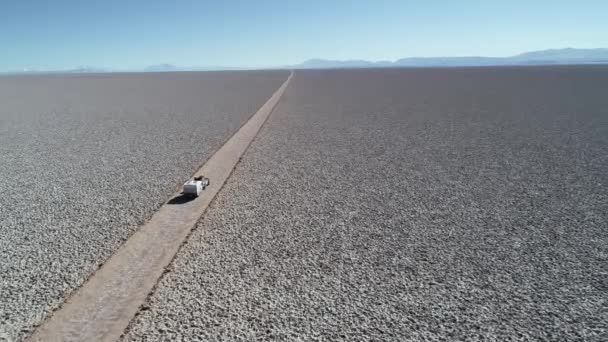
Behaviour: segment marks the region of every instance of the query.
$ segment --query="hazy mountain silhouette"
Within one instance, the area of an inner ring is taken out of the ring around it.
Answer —
[[[173,65],[169,64],[159,64],[157,65],[152,65],[145,68],[145,71],[153,72],[168,71],[174,71],[179,70],[179,68]]]
[[[509,57],[483,57],[479,56],[461,57],[416,57],[404,58],[393,61],[379,61],[375,62],[363,60],[341,60],[311,59],[296,65],[275,67],[281,69],[317,69],[340,68],[360,68],[421,67],[447,67],[472,66],[529,65],[580,64],[608,64],[608,48],[586,49],[563,48],[528,52]],[[244,70],[252,68],[240,67],[225,67],[221,66],[211,67],[183,67],[170,64],[160,64],[149,66],[142,69],[114,70],[87,66],[65,70],[26,70],[0,73],[1,74],[18,74],[27,73],[31,74],[42,73],[89,73],[106,72],[129,71],[133,72],[192,71],[233,70]]]
[[[348,60],[344,61],[336,60],[312,59],[290,67],[295,68],[358,68],[381,67],[421,67],[444,66],[481,66],[508,65],[571,64],[608,64],[608,48],[592,49],[580,49],[566,48],[564,49],[554,49],[529,52],[509,57],[483,57],[479,56],[463,57],[417,57],[400,59],[393,62],[388,61],[376,62],[361,60]]]

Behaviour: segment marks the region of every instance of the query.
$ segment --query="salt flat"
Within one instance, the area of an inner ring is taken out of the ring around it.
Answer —
[[[124,74],[0,76],[0,244],[0,338],[23,338],[110,256],[177,188],[203,162],[266,101],[288,76],[288,72],[255,71],[251,72],[215,72]]]
[[[403,340],[576,340],[603,341],[608,335],[608,144],[608,67],[529,67],[505,68],[306,71],[297,71],[283,99],[195,231],[134,321],[125,337],[125,341],[168,340]]]

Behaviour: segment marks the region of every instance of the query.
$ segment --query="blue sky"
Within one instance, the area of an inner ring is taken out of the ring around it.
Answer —
[[[608,47],[608,1],[514,0],[493,1],[449,0],[404,1],[390,0],[308,0],[210,1],[178,0],[174,1],[114,0],[53,0],[43,1],[21,0],[0,0],[0,71],[65,69],[81,66],[93,66],[118,69],[142,68],[148,65],[167,63],[182,66],[216,66],[259,67],[294,64],[310,58],[388,60],[414,56],[462,56],[467,55],[506,56],[532,50],[568,47],[587,48]]]

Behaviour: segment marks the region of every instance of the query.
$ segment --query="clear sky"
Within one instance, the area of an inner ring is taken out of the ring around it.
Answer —
[[[82,66],[91,66],[119,69],[141,68],[150,65],[166,63],[182,66],[215,66],[260,67],[294,64],[310,58],[388,60],[415,56],[462,56],[467,55],[506,56],[532,50],[568,47],[585,48],[608,47],[608,0],[503,0],[499,1],[447,0],[406,1],[401,0],[240,0],[209,1],[181,0],[0,0],[0,71],[66,69]]]

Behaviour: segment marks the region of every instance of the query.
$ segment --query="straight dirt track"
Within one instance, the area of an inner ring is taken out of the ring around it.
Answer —
[[[291,74],[284,83],[270,98],[195,174],[207,176],[212,182],[198,198],[185,200],[178,194],[167,203],[119,249],[97,273],[44,324],[35,333],[30,340],[35,341],[114,341],[119,338],[167,266],[198,220],[230,175],[235,166],[274,108],[291,79]]]
[[[427,341],[605,341],[608,334],[608,128],[608,67],[502,68],[298,71],[282,100],[157,287],[128,330],[124,341],[184,340]]]
[[[210,156],[254,113],[264,104],[289,75],[286,71],[246,71],[240,72],[203,72],[6,76],[0,78],[0,226],[0,339],[18,340],[26,336],[111,256],[176,190]]]

